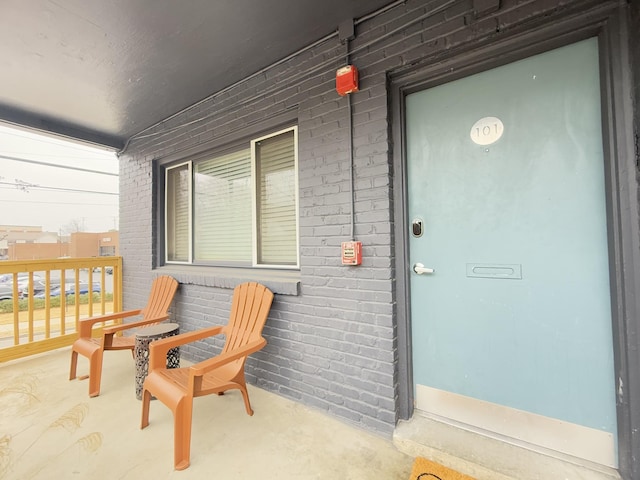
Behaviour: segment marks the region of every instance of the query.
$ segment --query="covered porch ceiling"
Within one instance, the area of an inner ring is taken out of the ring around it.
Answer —
[[[79,140],[121,149],[130,137],[218,91],[307,46],[337,31],[339,25],[349,20],[361,18],[389,4],[391,0],[93,0],[4,0],[0,6],[0,122],[29,127]]]

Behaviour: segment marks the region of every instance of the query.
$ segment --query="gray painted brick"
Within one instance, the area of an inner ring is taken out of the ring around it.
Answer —
[[[363,415],[349,408],[336,406],[335,404],[330,404],[329,411],[330,412],[338,416],[355,423],[361,423]]]
[[[363,243],[364,260],[360,267],[346,267],[340,264],[340,243],[349,239],[351,214],[346,99],[338,96],[334,88],[335,65],[307,74],[326,59],[339,65],[345,48],[333,38],[223,92],[209,98],[147,132],[158,135],[132,141],[129,150],[120,158],[120,231],[124,270],[125,308],[136,308],[145,303],[152,278],[161,270],[152,270],[162,260],[155,257],[161,234],[154,230],[156,222],[152,161],[196,147],[225,146],[231,133],[246,131],[259,120],[265,122],[297,104],[299,135],[299,193],[301,264],[298,280],[289,283],[276,278],[267,280],[278,292],[264,333],[269,345],[247,361],[247,379],[264,388],[374,431],[390,434],[397,419],[397,342],[395,324],[393,217],[392,166],[390,156],[387,74],[410,64],[425,64],[441,58],[449,49],[495,38],[499,28],[525,28],[527,22],[561,10],[556,0],[501,0],[502,9],[475,19],[472,0],[457,1],[448,8],[416,23],[415,19],[442,5],[436,0],[410,0],[359,25],[351,47],[357,51],[352,60],[361,72],[361,91],[352,95],[356,235]],[[218,274],[216,269],[206,274],[172,266],[182,284],[170,313],[184,331],[227,322],[232,287],[253,273]],[[182,356],[196,362],[220,351],[222,339],[183,347]],[[580,1],[566,0],[568,7]],[[406,25],[392,36],[387,34]]]

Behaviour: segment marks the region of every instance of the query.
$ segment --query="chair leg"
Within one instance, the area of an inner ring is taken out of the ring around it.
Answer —
[[[71,358],[70,371],[69,380],[72,380],[76,378],[77,362],[78,356],[78,352],[72,349]]]
[[[89,381],[89,396],[92,397],[98,396],[100,392],[101,379],[101,375],[103,360],[103,352],[100,348],[92,353],[89,359],[90,366]]]
[[[174,414],[174,465],[176,470],[183,470],[190,466],[190,448],[192,421],[193,398],[186,396],[181,398],[175,407]]]
[[[149,390],[143,389],[142,398],[142,408],[141,429],[146,428],[149,424],[149,416],[150,408],[151,394]]]
[[[249,399],[248,392],[245,385],[240,384],[239,387],[243,397],[246,411],[249,416],[252,416],[254,412],[251,407]]]

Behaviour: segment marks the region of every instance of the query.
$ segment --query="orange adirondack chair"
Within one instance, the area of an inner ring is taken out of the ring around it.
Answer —
[[[183,470],[190,465],[190,450],[193,398],[211,394],[221,395],[228,389],[239,389],[242,394],[247,414],[253,415],[245,382],[244,367],[247,356],[266,346],[266,341],[262,336],[262,331],[272,304],[273,293],[264,286],[254,282],[248,282],[237,286],[234,291],[229,321],[226,326],[215,326],[155,341],[150,344],[150,372],[144,383],[141,428],[149,426],[149,410],[151,397],[154,396],[171,409],[174,416],[174,464],[176,470]],[[221,355],[205,360],[188,368],[167,369],[165,360],[167,352],[174,347],[213,336],[219,334],[227,335]]]
[[[84,319],[80,321],[79,332],[79,338],[73,343],[69,379],[76,379],[77,359],[79,353],[89,359],[89,397],[99,396],[103,359],[103,351],[108,350],[130,350],[133,356],[135,336],[116,336],[115,333],[133,328],[146,326],[164,321],[168,318],[167,312],[178,287],[178,282],[170,276],[159,276],[153,282],[147,305],[142,309],[131,310]],[[102,337],[98,338],[92,337],[92,328],[96,323],[106,321],[125,318],[138,315],[142,316],[142,320],[107,327],[103,329]],[[81,379],[87,378],[84,375]]]

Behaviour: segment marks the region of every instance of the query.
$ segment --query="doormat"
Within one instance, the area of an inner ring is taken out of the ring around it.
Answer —
[[[414,463],[411,475],[409,480],[475,480],[474,478],[450,469],[444,466],[420,457],[417,457]]]

